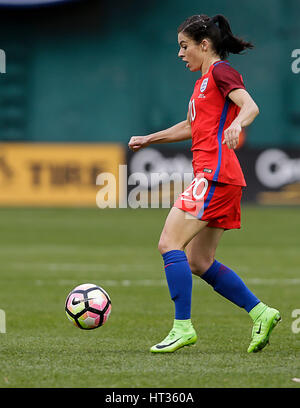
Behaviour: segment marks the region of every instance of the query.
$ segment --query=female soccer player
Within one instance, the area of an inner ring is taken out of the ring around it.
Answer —
[[[266,346],[272,330],[281,319],[279,311],[264,304],[249,290],[239,276],[228,267],[215,260],[215,252],[224,231],[240,227],[240,205],[242,189],[246,185],[242,171],[234,150],[238,144],[241,130],[252,123],[260,111],[245,88],[241,75],[232,67],[226,59],[229,53],[238,54],[254,45],[233,35],[227,19],[220,14],[211,18],[205,15],[195,15],[185,20],[178,28],[179,57],[185,62],[190,71],[201,71],[202,75],[196,82],[189,104],[187,119],[165,130],[144,136],[131,137],[128,147],[135,151],[154,143],[169,143],[192,139],[193,165],[194,178],[190,186],[181,194],[168,214],[159,242],[158,248],[164,260],[165,270],[170,295],[175,304],[175,317],[173,327],[167,337],[150,349],[151,352],[160,353],[171,352],[196,342],[197,336],[191,321],[192,273],[199,276],[212,286],[216,292],[248,312],[253,322],[252,336],[248,352],[257,352]]]

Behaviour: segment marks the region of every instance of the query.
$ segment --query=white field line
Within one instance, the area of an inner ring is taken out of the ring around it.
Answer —
[[[139,251],[155,253],[156,244],[154,243],[153,247],[146,247],[142,245],[134,245],[98,246],[92,246],[56,244],[40,244],[26,245],[22,244],[18,245],[2,245],[0,248],[0,255],[32,254],[71,254],[80,252],[81,253],[89,253],[95,255],[103,253],[109,253],[116,254],[121,252],[124,253],[136,253]],[[264,246],[264,247],[253,245],[248,246],[240,245],[238,246],[239,252],[243,251],[257,253],[257,252],[262,253],[265,255],[271,255],[282,253],[286,256],[299,255],[299,249],[298,245],[290,246],[287,248],[275,248],[271,246]],[[231,251],[230,247],[226,246],[224,249]]]
[[[97,282],[90,282],[106,287],[127,287],[132,286],[145,287],[149,287],[166,286],[167,284],[165,279],[145,279],[129,280],[108,279]],[[300,279],[270,279],[252,278],[250,279],[245,279],[245,283],[250,285],[254,285],[279,286],[300,285]],[[37,286],[52,285],[65,286],[78,285],[85,282],[78,282],[78,280],[59,279],[59,280],[54,279],[54,280],[48,279],[50,280],[36,280],[35,283]],[[204,284],[204,281],[194,278],[193,285]]]
[[[146,262],[142,264],[130,263],[131,264],[121,263],[86,263],[86,264],[78,262],[74,263],[68,263],[62,262],[58,263],[40,262],[25,262],[12,263],[8,264],[9,267],[16,270],[37,270],[51,272],[105,272],[109,273],[110,271],[121,272],[139,271],[143,274],[143,271],[163,270],[163,264],[156,266],[151,265]],[[296,278],[281,279],[273,278],[242,278],[253,284],[263,284],[264,280],[268,284],[275,284],[286,281],[297,284],[300,282],[300,279]],[[242,273],[248,273],[251,268],[247,266],[240,266],[232,269]],[[292,269],[288,272],[298,274],[299,270]],[[279,269],[275,265],[271,267],[274,272]]]
[[[279,285],[277,286],[284,285],[299,285],[300,283],[300,279],[298,278],[286,278],[282,279],[270,278],[271,279],[265,278],[266,279],[258,278],[251,278],[249,279],[245,279],[245,283],[249,284],[258,285]]]
[[[144,279],[142,280],[103,280],[96,282],[93,279],[92,282],[87,282],[85,283],[93,283],[103,287],[122,287],[137,286],[141,287],[142,286],[149,287],[166,286],[166,280],[162,279]],[[36,280],[35,283],[38,286],[50,285],[67,286],[76,286],[81,284],[86,282],[80,282],[77,280],[60,279],[60,280],[49,281],[43,280]]]
[[[141,274],[145,271],[152,271],[155,269],[163,271],[163,264],[157,268],[146,264],[118,264],[96,263],[92,264],[72,263],[54,263],[24,262],[22,263],[12,263],[9,266],[17,270],[38,270],[42,273],[45,272],[83,272],[86,274],[89,272],[105,272],[108,274],[111,272],[118,272],[122,273],[127,272],[140,272]],[[253,285],[279,286],[300,285],[300,278],[243,278],[246,284]],[[149,279],[123,280],[105,280],[110,286],[161,286],[166,284],[165,279]],[[75,283],[78,281],[72,280],[56,280],[58,279],[44,280],[37,280],[38,285],[57,283],[55,284],[63,285],[71,283]],[[203,282],[202,280],[194,276],[194,283]],[[246,271],[248,268],[242,266],[238,269]]]
[[[69,263],[40,263],[13,263],[9,265],[16,270],[27,270],[31,269],[43,271],[52,272],[103,272],[103,271],[108,273],[111,271],[127,272],[136,271],[153,270],[153,266],[145,264],[109,264],[103,263],[91,264]]]
[[[93,262],[95,263],[69,262],[33,262],[31,259],[28,263],[25,259],[21,262],[14,262],[6,264],[9,269],[12,269],[22,271],[30,270],[44,272],[103,272],[132,272],[137,271],[143,273],[144,271],[163,270],[163,264],[157,256],[158,264],[153,266],[147,263],[147,261],[138,264],[133,262],[129,264],[117,262],[109,263],[101,263]],[[256,284],[265,284],[262,282],[266,281],[266,284],[277,284],[277,282],[284,282],[284,279],[263,278],[265,279],[257,278],[245,278],[249,283]],[[245,265],[233,265],[232,267],[237,273],[248,274],[248,273],[252,275],[253,268]],[[278,273],[282,268],[277,265],[272,265],[269,272]],[[299,273],[299,268],[290,268],[289,273],[297,276]],[[290,278],[285,281],[298,284],[299,279]],[[264,275],[264,269],[255,268],[257,274]],[[107,252],[105,255],[109,255]]]
[[[4,246],[0,247],[0,255],[13,255],[28,254],[32,255],[47,254],[55,255],[53,254],[77,254],[79,253],[95,255],[105,253],[105,254],[110,253],[114,254],[123,253],[136,253],[142,250],[144,254],[144,252],[153,252],[153,248],[149,247],[149,248],[142,246],[125,246],[127,245],[109,247],[105,246],[94,247],[88,246],[57,245],[26,245],[28,246],[20,245],[21,246],[15,245],[11,246]]]

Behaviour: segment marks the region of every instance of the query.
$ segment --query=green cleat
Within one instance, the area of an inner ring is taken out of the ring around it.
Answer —
[[[196,343],[197,339],[197,335],[192,325],[187,328],[182,328],[174,327],[170,332],[166,338],[159,343],[151,347],[150,350],[153,353],[168,353],[173,352],[180,348],[185,346],[189,346]]]
[[[262,313],[258,316],[254,323],[252,331],[252,337],[251,342],[248,348],[248,353],[257,352],[263,349],[269,342],[269,338],[272,331],[276,326],[281,319],[279,311],[273,308],[266,307]]]

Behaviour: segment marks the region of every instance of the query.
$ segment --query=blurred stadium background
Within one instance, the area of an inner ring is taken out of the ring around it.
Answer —
[[[107,2],[101,0],[61,1],[0,0],[0,48],[5,52],[6,64],[1,63],[0,88],[0,202],[2,284],[0,306],[6,312],[7,328],[6,341],[1,334],[2,365],[0,379],[0,387],[57,386],[130,387],[157,386],[182,387],[281,387],[298,386],[291,378],[300,376],[296,352],[300,352],[298,337],[290,329],[292,310],[299,308],[300,100],[300,5],[298,0],[265,0],[249,2],[214,0],[204,3],[197,0],[118,0]],[[260,359],[247,360],[244,354],[249,339],[242,336],[250,329],[248,318],[200,285],[201,298],[195,301],[194,310],[201,315],[201,325],[210,324],[209,316],[215,316],[215,332],[203,334],[200,355],[189,350],[169,359],[167,364],[156,358],[154,371],[152,357],[148,355],[148,347],[161,337],[169,324],[172,307],[161,271],[161,259],[153,256],[167,210],[101,210],[96,206],[97,175],[104,172],[114,173],[118,182],[120,164],[129,166],[128,175],[134,171],[155,172],[190,171],[190,144],[154,145],[143,155],[129,153],[127,143],[132,135],[143,135],[166,128],[185,118],[190,95],[198,74],[190,74],[178,58],[177,27],[188,16],[201,13],[210,15],[223,14],[230,20],[233,33],[253,42],[256,48],[242,56],[232,56],[228,59],[242,74],[247,88],[260,108],[260,115],[244,134],[237,153],[249,184],[243,196],[246,234],[231,232],[220,248],[219,255],[232,265],[260,296],[281,309],[285,317],[282,334],[275,339],[276,360],[268,349]],[[63,300],[73,286],[90,280],[103,285],[113,297],[112,319],[103,330],[99,353],[93,353],[96,334],[71,331],[63,312]],[[131,338],[132,330],[139,330],[140,349],[146,354],[136,353],[136,342]],[[195,358],[201,357],[202,370],[188,361],[188,352]],[[232,330],[237,330],[237,337],[229,343],[225,340]],[[183,366],[188,367],[194,378],[186,378]],[[166,374],[170,365],[176,374],[171,378]],[[84,376],[87,363],[91,374],[88,379]],[[202,313],[203,301],[210,312]]]
[[[6,205],[56,205],[95,205],[95,176],[99,170],[116,172],[116,162],[131,163],[126,144],[132,135],[142,135],[168,127],[185,118],[190,94],[198,74],[188,72],[177,56],[177,27],[185,17],[200,12],[213,15],[221,11],[231,22],[233,32],[255,43],[255,49],[244,56],[231,56],[230,61],[243,75],[246,86],[261,109],[261,114],[247,131],[245,142],[238,153],[246,174],[248,187],[243,199],[270,204],[300,204],[299,184],[300,128],[299,76],[292,69],[292,63],[299,69],[296,53],[293,58],[291,53],[299,48],[299,2],[295,0],[264,0],[260,2],[247,2],[240,7],[238,1],[225,2],[214,0],[201,6],[198,1],[155,1],[119,0],[108,2],[87,0],[62,2],[19,0],[1,3],[10,3],[12,7],[2,7],[0,16],[1,48],[6,52],[6,73],[0,75],[0,139],[2,143],[0,153],[0,181],[3,192],[0,202]],[[183,167],[178,151],[189,157],[189,144],[181,143],[158,149],[163,153],[159,163],[138,163],[153,171],[166,169],[165,155],[175,158],[172,168]],[[116,153],[108,152],[112,162],[106,163],[107,156],[104,147],[96,160],[88,155],[80,161],[72,143],[99,144],[119,144]],[[40,143],[59,143],[52,153]],[[59,146],[68,144],[69,155],[65,160]],[[44,3],[43,7],[16,7],[25,3]],[[267,149],[267,153],[257,171],[256,161]],[[75,199],[79,191],[81,199]],[[66,199],[66,188],[70,193]]]

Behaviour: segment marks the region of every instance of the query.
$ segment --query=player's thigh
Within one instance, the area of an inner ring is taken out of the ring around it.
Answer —
[[[186,246],[197,233],[207,226],[207,221],[202,221],[175,207],[172,207],[166,219],[164,227],[159,240],[158,249],[162,254],[171,250],[180,249],[178,250],[183,250]]]
[[[200,276],[205,273],[214,261],[216,249],[223,234],[224,229],[220,228],[206,227],[198,232],[186,247],[186,253],[192,272],[196,275]]]

